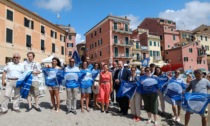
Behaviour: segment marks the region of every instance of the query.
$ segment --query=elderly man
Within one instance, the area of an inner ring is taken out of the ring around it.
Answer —
[[[123,66],[123,62],[121,61],[119,61],[118,66],[119,69],[116,71],[114,77],[116,85],[115,84],[116,93],[119,90],[120,86],[122,80],[128,81],[130,76],[131,76],[131,71],[128,71],[130,70],[124,68]],[[119,98],[118,97],[117,102],[119,102],[120,109],[120,113],[123,113],[123,115],[127,115],[128,113],[129,105],[129,101],[128,97],[124,96],[124,97]]]
[[[203,77],[202,72],[200,69],[198,69],[194,71],[195,79],[191,81],[187,89],[186,88],[186,92],[190,92],[188,91],[192,90],[192,93],[199,93],[208,94],[208,89],[210,89],[210,83],[207,79],[203,78],[201,77]],[[201,115],[202,121],[202,126],[207,126],[208,109],[206,107],[206,109],[205,113]],[[189,126],[188,125],[190,118],[191,113],[190,112],[186,112],[185,117],[185,126]]]
[[[77,114],[76,110],[77,96],[78,88],[67,88],[66,91],[67,95],[67,99],[66,103],[67,107],[68,110],[67,110],[66,114],[73,113],[75,115]],[[74,61],[75,62],[73,58],[69,59],[69,66],[66,67],[64,71],[67,72],[80,72],[79,68],[74,65]],[[74,79],[77,81],[76,77],[75,79],[74,76],[71,76],[72,81]]]
[[[33,71],[32,74],[33,74],[32,85],[27,99],[28,101],[29,106],[27,110],[25,111],[28,112],[32,109],[31,96],[32,95],[33,95],[35,103],[35,107],[34,109],[39,112],[41,112],[41,110],[38,104],[39,88],[39,81],[38,74],[40,74],[41,68],[40,63],[34,61],[35,55],[33,52],[28,52],[27,54],[28,60],[23,62],[25,71],[29,71],[29,70]]]
[[[13,61],[8,63],[4,69],[4,71],[2,75],[2,85],[5,86],[6,86],[5,93],[5,95],[1,106],[1,110],[0,115],[7,113],[8,109],[8,105],[9,101],[12,91],[13,89],[15,94],[13,102],[13,111],[20,113],[21,112],[19,108],[19,104],[20,88],[16,88],[16,82],[21,75],[22,75],[24,71],[24,67],[22,63],[19,62],[20,58],[21,58],[19,54],[17,53],[13,55]],[[6,82],[5,80],[7,76],[7,83],[4,82]]]

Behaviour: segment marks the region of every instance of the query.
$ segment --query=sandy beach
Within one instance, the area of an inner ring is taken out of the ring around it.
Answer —
[[[27,107],[27,101],[25,100],[21,101],[20,107],[21,111],[21,113],[17,113],[11,110],[12,106],[12,103],[9,104],[9,109],[8,113],[4,114],[5,115],[0,116],[0,126],[13,126],[17,125],[26,126],[68,126],[66,125],[73,126],[110,126],[108,125],[117,126],[141,126],[153,126],[153,123],[148,125],[146,123],[147,114],[143,109],[141,112],[141,117],[144,119],[139,122],[132,121],[132,117],[129,113],[126,117],[121,114],[117,113],[118,109],[116,106],[110,106],[110,113],[106,114],[107,113],[101,113],[101,111],[99,110],[93,110],[92,107],[90,112],[85,111],[85,113],[81,113],[81,112],[78,105],[77,114],[78,115],[73,115],[72,113],[66,114],[66,94],[65,89],[61,94],[60,92],[61,102],[61,111],[58,113],[55,112],[50,110],[51,105],[50,102],[50,98],[48,90],[45,90],[45,95],[44,97],[40,97],[40,107],[42,111],[43,112],[38,112],[34,109],[33,109],[29,112],[25,112]],[[184,122],[184,116],[185,112],[183,110],[181,116],[181,124],[175,123],[170,119],[163,118],[159,116],[158,118],[159,126],[183,126]],[[195,114],[193,114],[191,118],[190,125],[188,126],[201,126],[200,116]],[[172,113],[170,105],[166,103],[166,110],[168,113]],[[0,99],[0,103],[2,102],[3,98],[4,90],[1,91]],[[80,102],[79,99],[80,99],[80,95],[78,95],[78,103]],[[129,112],[130,114],[130,109]]]

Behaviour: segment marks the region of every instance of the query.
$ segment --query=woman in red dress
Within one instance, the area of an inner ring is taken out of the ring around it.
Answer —
[[[98,97],[98,100],[101,104],[101,112],[104,112],[104,104],[106,104],[106,113],[109,113],[108,109],[109,105],[109,101],[110,93],[111,93],[113,89],[112,88],[112,74],[110,71],[109,73],[108,66],[109,65],[105,64],[104,63],[103,68],[104,71],[100,73],[100,78],[99,83],[100,85]]]

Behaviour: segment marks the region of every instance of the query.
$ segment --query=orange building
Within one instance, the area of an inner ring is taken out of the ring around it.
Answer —
[[[35,60],[39,62],[43,59],[47,58],[48,56],[53,55],[61,59],[65,60],[69,56],[64,54],[67,47],[65,42],[69,42],[69,36],[71,35],[76,36],[76,32],[72,33],[50,22],[45,19],[21,6],[10,0],[0,0],[0,49],[2,52],[0,59],[0,65],[4,65],[11,60],[14,53],[18,53],[22,56],[22,61],[26,59],[27,52],[32,51],[36,54]],[[72,44],[72,50],[74,45],[76,44]]]
[[[110,63],[114,61],[122,61],[128,63],[131,61],[132,57],[132,43],[130,40],[130,36],[132,32],[130,28],[130,20],[126,18],[128,17],[122,18],[124,17],[118,17],[109,15],[101,21],[88,31],[87,31],[85,35],[86,37],[86,56],[89,56],[92,62],[101,62]]]

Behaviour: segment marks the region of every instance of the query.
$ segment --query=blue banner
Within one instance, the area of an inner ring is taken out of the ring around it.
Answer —
[[[72,58],[73,58],[75,62],[75,66],[79,66],[82,62],[80,57],[77,51],[75,50],[73,53]]]
[[[130,99],[132,99],[133,96],[136,91],[138,84],[139,83],[135,82],[131,81],[132,82],[128,81],[122,81],[120,85],[120,87],[116,95],[117,97],[121,97],[126,96]]]
[[[149,66],[150,58],[145,58],[145,59],[140,62],[142,62],[142,66],[145,67]]]
[[[181,106],[183,110],[194,113],[200,114],[204,114],[205,111],[208,106],[208,105],[210,102],[210,94],[193,93],[192,93],[185,93],[183,99],[182,98],[182,102]]]
[[[64,76],[65,84],[66,88],[75,88],[80,87],[80,83],[85,76],[86,76],[86,72],[64,72]]]
[[[53,86],[60,85],[62,82],[63,77],[62,79],[63,70],[50,68],[43,68],[42,71],[43,73],[45,78],[45,82],[46,86],[52,87]]]
[[[19,86],[21,89],[20,94],[22,98],[26,99],[28,96],[32,83],[33,76],[32,75],[32,71],[28,71],[24,72],[22,76],[17,80],[16,85],[17,89]]]
[[[159,76],[156,78],[158,82],[158,86],[160,91],[164,92],[165,89],[164,89],[166,82],[168,82],[169,79],[168,76],[162,75],[163,76]]]

